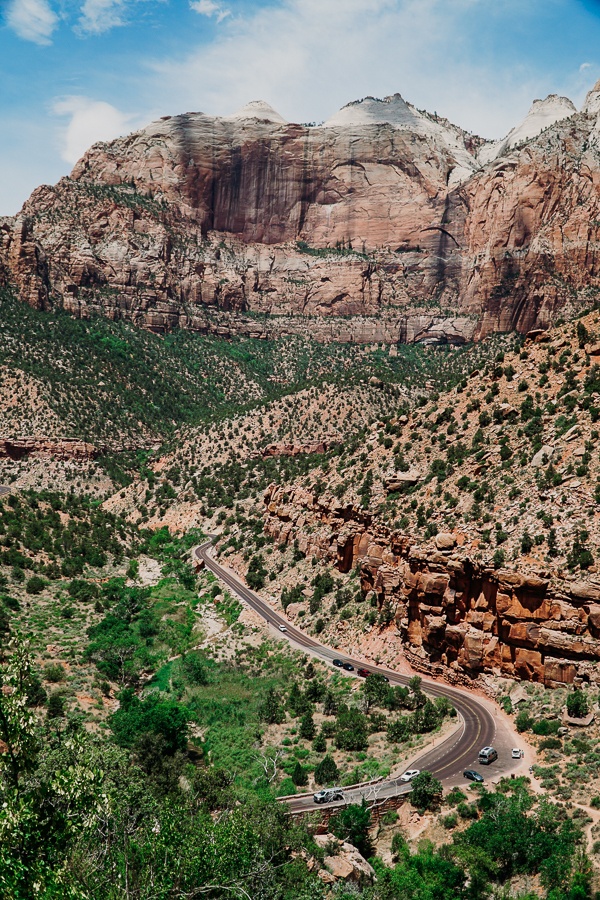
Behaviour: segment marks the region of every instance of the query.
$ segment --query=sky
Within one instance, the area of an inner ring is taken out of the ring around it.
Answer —
[[[159,116],[191,111],[227,116],[251,100],[264,99],[291,122],[320,122],[350,101],[371,95],[381,97],[397,92],[420,108],[443,115],[462,127],[488,138],[501,138],[526,114],[533,100],[554,93],[568,96],[580,107],[587,91],[600,77],[600,0],[0,0],[0,215],[15,214],[34,188],[65,176],[90,144],[133,131]]]

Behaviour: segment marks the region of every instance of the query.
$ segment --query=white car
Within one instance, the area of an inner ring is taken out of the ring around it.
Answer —
[[[416,776],[420,774],[420,770],[416,769],[412,770],[407,770],[404,774],[400,776],[399,781],[406,783],[412,781]]]
[[[517,748],[513,748],[511,752],[511,755],[512,759],[520,759],[524,757],[524,751],[522,750]]]
[[[281,624],[277,627],[279,627],[280,632],[287,632],[287,627],[285,624]]]

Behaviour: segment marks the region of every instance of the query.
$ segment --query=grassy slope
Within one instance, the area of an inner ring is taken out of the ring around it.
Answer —
[[[225,340],[180,331],[161,337],[123,323],[102,319],[78,320],[58,310],[45,314],[18,302],[6,291],[0,293],[0,367],[1,431],[9,435],[31,434],[32,426],[39,435],[77,437],[99,443],[140,445],[175,432],[180,426],[219,418],[298,390],[303,386],[327,381],[346,386],[374,376],[410,390],[430,381],[438,389],[459,379],[464,368],[476,367],[480,351],[463,350],[445,354],[418,347],[401,347],[396,357],[385,351],[338,344],[326,345],[295,337],[270,342],[251,339]]]

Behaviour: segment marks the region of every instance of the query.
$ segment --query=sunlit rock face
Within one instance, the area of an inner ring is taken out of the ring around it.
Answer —
[[[289,123],[264,101],[254,101],[229,117],[216,117],[195,113],[166,117],[129,136],[91,147],[67,179],[36,189],[17,217],[0,219],[0,281],[13,284],[25,302],[47,309],[58,303],[81,317],[96,312],[159,330],[182,327],[225,334],[241,333],[268,337],[283,333],[312,333],[318,340],[463,342],[497,330],[541,328],[589,303],[589,294],[598,288],[598,229],[600,225],[599,89],[596,85],[580,114],[567,99],[553,95],[535,103],[524,121],[499,142],[486,142],[439,117],[416,109],[398,94],[381,100],[369,98],[349,104],[319,127]]]

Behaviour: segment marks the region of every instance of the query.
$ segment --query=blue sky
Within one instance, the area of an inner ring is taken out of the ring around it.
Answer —
[[[195,110],[226,115],[253,99],[265,99],[291,121],[322,121],[347,102],[367,95],[382,96],[398,91],[417,106],[441,113],[460,125],[488,137],[501,137],[525,115],[533,99],[552,93],[566,94],[579,106],[587,91],[600,77],[600,3],[595,0],[269,0],[0,0],[0,214],[14,214],[37,184],[52,183],[66,173],[90,144],[130,131],[161,115]]]

